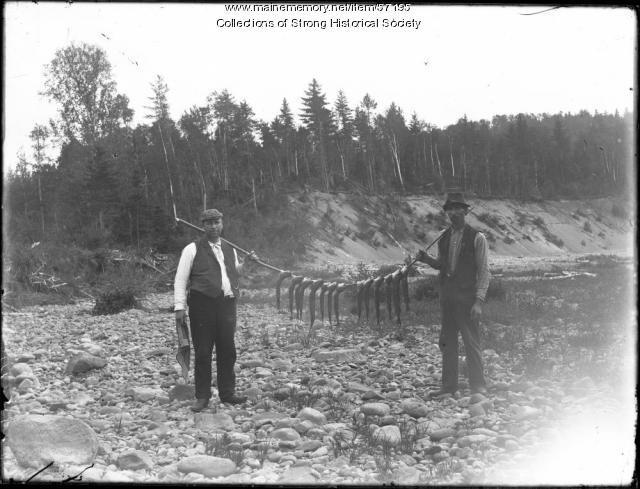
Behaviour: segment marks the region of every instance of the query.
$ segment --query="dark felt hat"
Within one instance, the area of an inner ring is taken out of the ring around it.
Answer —
[[[460,192],[451,192],[447,194],[446,202],[443,204],[443,208],[446,212],[446,210],[456,206],[462,206],[469,209],[470,205],[465,201],[464,195]]]
[[[203,222],[207,220],[218,220],[222,219],[223,215],[221,212],[216,209],[206,209],[201,213],[200,220]]]

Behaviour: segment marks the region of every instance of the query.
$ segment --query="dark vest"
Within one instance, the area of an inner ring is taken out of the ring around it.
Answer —
[[[475,238],[478,231],[465,224],[462,237],[458,259],[455,270],[451,276],[447,274],[449,267],[449,247],[451,235],[451,228],[445,232],[445,234],[438,244],[442,265],[439,275],[442,294],[446,296],[453,295],[459,298],[473,299],[475,297],[477,280],[477,267],[475,257]]]
[[[207,239],[203,238],[195,242],[196,246],[196,253],[193,263],[190,276],[190,289],[197,291],[209,297],[215,298],[222,295],[222,286],[220,265]],[[231,288],[235,297],[239,296],[238,279],[238,273],[236,269],[234,253],[233,248],[225,242],[221,241],[221,249],[224,257],[226,272],[230,282]]]

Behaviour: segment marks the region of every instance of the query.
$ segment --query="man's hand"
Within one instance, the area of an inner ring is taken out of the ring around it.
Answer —
[[[471,319],[475,321],[479,320],[482,314],[482,308],[483,302],[479,300],[476,300],[471,309],[470,316],[471,314]]]
[[[184,322],[185,320],[186,315],[185,310],[176,310],[175,312],[175,316],[176,322],[180,324]]]
[[[417,260],[428,264],[434,268],[437,268],[438,263],[436,259],[433,258],[429,255],[423,250],[419,250],[419,251],[416,256]]]
[[[258,256],[256,255],[255,251],[252,250],[247,256],[247,259],[254,262],[259,260]]]

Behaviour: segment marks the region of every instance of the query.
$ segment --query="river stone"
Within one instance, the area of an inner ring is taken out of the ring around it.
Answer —
[[[475,393],[470,396],[470,404],[475,404],[486,400],[488,398],[481,393]]]
[[[398,484],[407,485],[418,485],[420,478],[421,472],[413,467],[407,466],[396,469],[393,473],[394,479]]]
[[[452,428],[442,428],[440,429],[432,431],[434,432],[429,433],[430,438],[435,441],[437,441],[441,440],[445,438],[452,437],[456,435],[456,430]]]
[[[312,423],[321,425],[326,423],[326,416],[319,411],[313,408],[309,407],[304,407],[297,415],[298,419],[311,421]]]
[[[368,402],[360,407],[360,411],[365,414],[369,416],[384,416],[388,415],[391,411],[389,405],[382,402]]]
[[[323,443],[319,440],[306,440],[300,444],[299,449],[303,451],[304,452],[314,451],[323,446]]]
[[[142,469],[149,470],[154,466],[151,457],[146,452],[139,450],[129,450],[119,455],[116,464],[121,470],[138,470]]]
[[[163,390],[159,388],[139,387],[130,387],[125,390],[125,396],[129,396],[133,397],[134,401],[146,402],[161,396],[165,394]]]
[[[376,429],[373,434],[373,438],[379,441],[386,440],[392,445],[398,445],[401,440],[401,434],[398,426],[394,425],[388,425]]]
[[[257,413],[253,415],[251,419],[254,423],[257,429],[258,428],[266,424],[274,424],[278,419],[287,418],[289,417],[286,414],[272,411],[261,413]]]
[[[191,385],[181,384],[176,384],[169,392],[169,398],[171,401],[176,400],[180,401],[193,400],[195,397],[195,387]]]
[[[278,428],[271,432],[270,437],[283,441],[296,441],[300,440],[300,435],[295,429],[289,428]]]
[[[419,400],[415,399],[407,399],[401,402],[400,407],[404,413],[408,414],[413,417],[416,418],[424,417],[428,415],[429,411],[425,403]]]
[[[298,466],[290,468],[280,476],[277,482],[283,484],[317,484],[317,479],[312,472],[314,472],[312,468],[308,466]]]
[[[28,415],[16,419],[8,425],[7,434],[7,442],[20,465],[41,468],[53,461],[58,464],[89,464],[93,462],[97,454],[99,447],[98,439],[94,431],[84,422],[76,419],[52,415]]]
[[[294,367],[293,363],[291,361],[283,359],[274,359],[271,364],[271,368],[275,370],[284,370],[288,371],[293,369]]]
[[[534,408],[530,406],[512,406],[511,409],[515,416],[516,420],[522,420],[527,419],[538,416],[542,411],[538,409]]]
[[[471,416],[471,417],[482,416],[486,414],[485,410],[481,403],[477,403],[479,404],[473,404],[469,406],[469,412]]]
[[[16,363],[12,365],[9,371],[10,376],[16,377],[31,378],[35,376],[30,366],[26,363],[19,362],[21,363]]]
[[[81,352],[76,354],[69,359],[66,369],[66,373],[75,375],[77,374],[86,372],[90,370],[104,368],[107,363],[105,359],[90,354],[85,352]]]
[[[275,423],[274,427],[277,428],[293,428],[297,424],[301,421],[300,420],[296,418],[283,418],[275,421]]]
[[[242,391],[242,395],[246,396],[248,399],[254,402],[258,400],[263,394],[263,391],[258,387],[250,387]]]
[[[177,470],[182,473],[191,473],[191,472],[203,475],[210,478],[217,477],[225,477],[235,472],[236,468],[236,464],[231,460],[224,458],[205,455],[195,455],[182,459],[177,466]]]
[[[265,365],[265,361],[261,359],[258,359],[254,358],[252,359],[248,359],[242,362],[240,362],[241,367],[244,368],[249,368],[264,367]]]
[[[204,431],[233,430],[236,426],[232,418],[229,414],[222,412],[217,413],[201,412],[195,414],[195,427]]]
[[[331,362],[350,361],[359,356],[359,349],[338,349],[336,350],[319,350],[313,353],[312,356],[316,361],[321,362]]]

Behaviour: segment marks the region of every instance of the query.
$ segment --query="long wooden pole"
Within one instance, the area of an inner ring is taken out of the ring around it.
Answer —
[[[180,218],[175,217],[176,222],[184,224],[200,232],[204,232],[204,229],[199,227]],[[221,237],[220,239],[228,244],[237,250],[247,255],[251,255],[251,252],[247,251],[235,244]],[[263,266],[272,270],[280,272],[284,272],[284,270],[279,269],[269,264],[263,262],[259,260],[255,260],[255,262]]]

